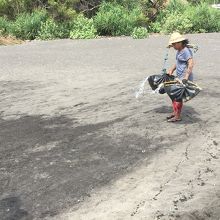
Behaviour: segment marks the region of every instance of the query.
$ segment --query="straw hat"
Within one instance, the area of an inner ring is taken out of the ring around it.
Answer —
[[[172,47],[172,44],[175,43],[183,41],[188,39],[187,38],[179,33],[177,32],[173,32],[175,33],[171,34],[171,36],[169,40],[169,43],[168,47]]]

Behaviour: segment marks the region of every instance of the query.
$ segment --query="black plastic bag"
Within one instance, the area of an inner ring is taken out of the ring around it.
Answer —
[[[159,74],[157,75],[152,75],[148,77],[148,81],[150,86],[152,89],[152,90],[156,90],[160,84],[166,82],[174,80],[175,77],[171,75],[171,76],[167,74]],[[162,92],[162,89],[161,92],[160,91],[158,92],[162,94],[163,93],[165,92]]]
[[[201,88],[197,85],[194,83],[190,81],[188,81],[183,84],[176,81],[172,81],[168,82],[165,82],[164,85],[164,89],[165,91],[171,99],[172,100],[181,100],[185,101],[185,102],[190,100],[198,94],[201,90]]]

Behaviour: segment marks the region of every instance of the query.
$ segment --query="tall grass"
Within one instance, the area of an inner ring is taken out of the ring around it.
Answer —
[[[27,39],[31,40],[35,39],[38,34],[39,29],[40,31],[41,23],[46,21],[48,17],[48,15],[46,11],[44,10],[37,10],[30,14],[28,13],[23,13],[17,16],[15,21],[10,23],[9,33],[18,38],[23,39]]]

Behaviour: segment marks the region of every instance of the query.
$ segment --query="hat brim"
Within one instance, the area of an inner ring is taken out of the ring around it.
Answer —
[[[173,45],[171,44],[181,42],[185,40],[186,40],[188,39],[183,37],[178,39],[168,42],[170,43],[167,45],[167,48],[173,47]]]

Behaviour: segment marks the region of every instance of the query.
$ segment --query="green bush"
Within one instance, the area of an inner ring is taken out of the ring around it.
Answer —
[[[0,0],[0,35],[12,35],[21,39],[35,39],[36,37],[40,39],[69,38],[77,39],[80,38],[95,38],[97,34],[101,35],[118,36],[122,35],[131,36],[134,38],[142,38],[148,35],[147,28],[149,32],[163,33],[170,33],[174,31],[185,33],[216,32],[220,31],[220,10],[214,9],[209,5],[215,0],[172,0],[166,5],[164,0],[151,1],[149,0],[95,0],[82,1],[78,0],[41,0],[37,1],[25,0]],[[92,19],[86,18],[82,15],[77,14],[82,11],[90,17],[93,15]],[[40,8],[46,8],[43,10]]]
[[[164,25],[162,27],[162,31],[160,32],[167,33],[171,33],[175,31],[178,31],[182,33],[189,33],[191,30],[193,26],[192,22],[185,14],[181,14],[176,12],[169,14],[168,18],[167,16]]]
[[[160,15],[156,22],[151,25],[151,30],[155,31],[155,32],[159,31],[165,33],[170,33],[174,31],[178,31],[184,33],[189,33],[212,32],[216,32],[220,31],[220,11],[211,7],[211,6],[203,2],[196,5],[189,4],[185,4],[182,8],[178,6],[172,7],[170,5],[173,1],[171,1],[168,6],[165,10],[160,13],[164,15],[162,16]],[[175,3],[179,2],[173,0]]]
[[[23,13],[25,11],[26,1],[28,0],[0,0],[0,16],[6,16],[8,18],[15,18],[18,13]]]
[[[211,7],[206,3],[202,3],[195,6],[194,7],[192,6],[189,7],[185,10],[184,15],[191,19],[193,25],[191,31],[194,32],[216,32],[220,31],[220,11]]]
[[[58,21],[65,21],[73,19],[77,16],[77,13],[75,9],[77,4],[81,1],[77,0],[49,0],[48,2],[47,0],[48,11],[53,18]]]
[[[80,1],[78,0],[39,0],[35,1],[31,0],[0,0],[0,16],[4,15],[11,19],[13,19],[17,16],[22,13],[30,13],[34,11],[35,9],[40,8],[46,8],[51,17],[58,19],[56,20],[61,20],[72,19],[76,14],[76,10],[78,5]]]
[[[73,29],[73,23],[71,22],[60,22],[62,23],[58,23],[59,28],[60,32],[60,33],[59,37],[62,39],[71,37],[70,36],[70,31],[74,30]]]
[[[134,39],[141,39],[145,38],[149,36],[147,28],[141,27],[135,27],[131,35]]]
[[[8,34],[9,29],[10,25],[10,23],[6,18],[2,17],[0,17],[0,35],[4,35],[3,36]]]
[[[46,20],[47,21],[41,23],[40,30],[38,32],[37,38],[43,40],[50,40],[58,38],[62,38],[62,33],[58,24],[52,19],[50,19]]]
[[[94,18],[95,27],[97,28],[99,34],[102,35],[111,35],[115,36],[124,35],[130,35],[135,27],[142,26],[140,25],[146,24],[147,21],[140,8],[134,8],[130,10],[127,9],[121,5],[115,3],[111,3],[103,2],[100,7],[98,12]]]
[[[184,32],[183,29],[185,29],[185,25],[187,27],[189,23],[188,19],[185,19],[185,17],[181,16],[181,18],[179,18],[179,14],[180,16],[184,11],[188,4],[186,1],[182,0],[170,0],[168,4],[164,10],[160,11],[160,12],[157,16],[156,21],[151,24],[150,26],[150,30],[153,32],[159,33],[160,32],[164,33],[168,33],[179,30],[179,31]],[[183,19],[183,21],[180,20]]]
[[[189,4],[188,5],[187,1],[183,0],[170,0],[165,10],[166,10],[166,13],[171,13],[180,12],[184,12],[184,11]]]
[[[76,20],[71,24],[72,28],[70,32],[70,38],[73,39],[89,39],[96,38],[97,34],[97,31],[95,27],[94,26],[93,19],[89,19],[84,17],[83,15],[79,15]]]
[[[31,40],[35,39],[38,34],[38,30],[39,31],[41,27],[41,23],[46,21],[48,16],[45,10],[37,10],[39,11],[34,11],[34,12],[30,14],[28,13],[24,13],[17,16],[15,21],[11,23],[9,32],[14,36],[21,39],[27,39]]]
[[[189,2],[196,5],[202,3],[207,3],[211,5],[212,4],[219,4],[220,2],[219,0],[201,0],[203,1],[199,0],[188,0],[188,2]]]
[[[152,22],[149,27],[149,31],[154,33],[158,33],[162,32],[162,26],[161,22],[157,21],[153,22]]]

